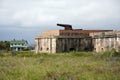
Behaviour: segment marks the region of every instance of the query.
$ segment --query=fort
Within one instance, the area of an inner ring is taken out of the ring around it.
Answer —
[[[120,50],[120,31],[106,30],[90,30],[74,29],[73,30],[72,25],[66,24],[57,24],[57,26],[61,26],[64,27],[64,30],[51,30],[42,32],[41,35],[35,37],[35,52],[37,53],[41,52],[45,53],[43,52],[52,53],[67,52],[72,51],[92,51],[99,52],[112,49],[113,48],[117,49],[115,50]]]

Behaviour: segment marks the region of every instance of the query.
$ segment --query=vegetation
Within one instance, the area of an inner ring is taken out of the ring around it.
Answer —
[[[117,53],[113,51],[112,53],[113,57],[112,55],[111,57],[111,52],[106,52],[102,54],[98,55],[95,55],[91,52],[72,52],[68,53],[50,54],[42,53],[36,54],[32,52],[26,51],[22,51],[20,52],[1,52],[2,54],[2,56],[0,56],[0,80],[120,80],[120,57],[117,55],[120,55],[120,54],[114,55]],[[106,55],[105,53],[107,53],[107,57]]]
[[[10,50],[10,42],[8,41],[0,41],[0,50],[8,50],[6,51]]]

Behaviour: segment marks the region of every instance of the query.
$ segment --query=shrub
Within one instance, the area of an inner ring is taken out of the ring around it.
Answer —
[[[91,56],[92,54],[92,52],[71,52],[71,55],[74,56]]]
[[[24,57],[31,57],[35,56],[35,53],[30,51],[20,51],[16,52],[17,56]]]
[[[3,51],[0,51],[0,57],[10,56],[8,55],[10,55],[10,51],[5,50],[1,50]]]
[[[115,50],[116,49],[112,49],[109,51],[102,52],[101,57],[106,57],[110,58],[111,57],[120,57],[120,52]]]

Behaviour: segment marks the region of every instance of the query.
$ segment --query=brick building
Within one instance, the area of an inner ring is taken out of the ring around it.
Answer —
[[[95,36],[94,35],[89,33],[103,32],[112,31],[110,30],[88,30],[76,29],[72,29],[72,26],[70,25],[58,24],[58,26],[61,26],[65,28],[64,30],[55,30],[45,31],[41,33],[41,35],[35,37],[35,51],[36,53],[43,52],[51,53],[64,52],[73,51],[71,50],[80,51],[92,51],[94,47],[93,42],[92,44],[93,40],[91,36]]]

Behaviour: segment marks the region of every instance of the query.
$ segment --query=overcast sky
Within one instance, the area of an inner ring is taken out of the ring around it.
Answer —
[[[73,25],[73,28],[92,29],[109,29],[120,30],[120,0],[0,0],[0,40],[11,40],[15,38],[18,39],[25,39],[29,41],[30,43],[34,43],[34,39],[35,35],[38,35],[42,32],[40,31],[56,29],[62,29],[55,24],[59,23],[69,24]]]

